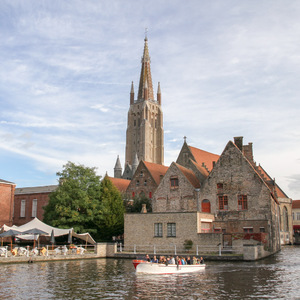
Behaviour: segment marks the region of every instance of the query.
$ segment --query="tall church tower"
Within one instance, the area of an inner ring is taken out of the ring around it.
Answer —
[[[160,164],[164,164],[164,143],[163,120],[163,115],[161,105],[161,94],[160,83],[158,83],[157,96],[157,100],[154,99],[152,80],[150,65],[150,59],[148,47],[148,40],[146,35],[144,42],[144,50],[141,62],[141,70],[138,94],[137,99],[134,99],[134,86],[132,81],[130,96],[130,107],[128,113],[128,120],[126,136],[126,164],[132,165],[137,154],[138,161],[144,160],[145,161]]]

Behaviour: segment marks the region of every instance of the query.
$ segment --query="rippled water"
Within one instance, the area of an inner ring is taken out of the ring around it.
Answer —
[[[256,262],[207,262],[207,267],[205,271],[194,274],[162,275],[136,275],[131,260],[101,259],[93,260],[71,261],[24,264],[2,265],[0,275],[0,299],[300,299],[300,247],[290,246],[284,248],[280,253],[272,257]]]

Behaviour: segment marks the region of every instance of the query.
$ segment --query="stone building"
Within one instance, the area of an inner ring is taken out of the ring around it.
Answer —
[[[43,219],[44,211],[43,207],[47,205],[49,201],[49,194],[57,189],[58,185],[52,185],[48,186],[28,187],[20,188],[16,188],[14,198],[14,211],[13,224],[19,226],[25,224],[30,221],[36,217],[42,221]]]
[[[294,243],[298,245],[300,244],[300,200],[293,200],[292,203],[292,207],[293,225],[294,239]]]
[[[158,83],[157,94],[157,99],[154,98],[152,79],[150,64],[150,59],[148,47],[148,40],[145,36],[144,45],[144,50],[141,63],[142,64],[137,99],[135,99],[134,86],[133,81],[131,85],[130,98],[130,105],[128,113],[128,121],[126,135],[125,169],[122,175],[121,163],[118,156],[114,170],[114,177],[128,179],[132,179],[138,164],[141,160],[163,165],[164,163],[164,143],[163,120],[163,115],[161,105],[161,92],[160,83]]]
[[[0,180],[0,208],[1,206],[0,213],[0,226],[3,226],[5,223],[8,227],[13,225],[13,218],[14,198],[15,184],[11,182],[1,179]]]
[[[244,146],[242,137],[237,137],[234,142],[229,141],[221,155],[219,156],[187,145],[185,140],[176,163],[172,163],[154,194],[153,201],[153,213],[141,214],[125,214],[125,246],[129,248],[135,244],[154,245],[158,247],[169,247],[176,245],[180,249],[186,239],[190,239],[198,247],[215,246],[220,244],[233,250],[238,253],[242,253],[244,244],[249,244],[258,247],[263,247],[259,255],[267,255],[280,250],[281,212],[279,198],[278,196],[287,196],[276,191],[279,187],[261,172],[262,168],[257,166],[253,159],[252,143]]]
[[[127,194],[132,200],[136,196],[144,196],[152,200],[153,195],[157,188],[161,180],[167,171],[168,167],[158,164],[147,162],[142,160],[139,164],[135,173],[127,189]]]

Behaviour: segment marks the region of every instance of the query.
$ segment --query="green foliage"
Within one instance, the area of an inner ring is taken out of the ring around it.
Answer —
[[[193,241],[191,240],[185,240],[184,242],[184,246],[186,250],[190,250],[191,249],[193,245]]]
[[[111,236],[118,236],[124,233],[124,213],[125,211],[121,194],[118,190],[106,176],[102,181],[101,185],[102,191],[101,197],[102,211],[102,218],[100,222],[100,227],[106,229],[98,233],[102,240],[111,240]]]
[[[59,228],[69,228],[73,227],[75,231],[79,233],[88,232],[97,240],[111,240],[111,236],[123,234],[124,227],[124,208],[120,193],[112,184],[110,180],[106,178],[101,182],[101,177],[96,175],[95,168],[89,168],[82,165],[77,165],[69,161],[67,164],[63,166],[63,171],[56,173],[59,178],[59,185],[57,190],[50,194],[50,199],[48,204],[44,209],[44,220],[46,223]]]
[[[148,212],[152,212],[152,208],[151,201],[149,198],[147,198],[144,194],[138,197],[134,197],[133,201],[128,199],[126,199],[124,200],[126,209],[126,212],[141,212],[142,208],[142,205],[145,204]]]

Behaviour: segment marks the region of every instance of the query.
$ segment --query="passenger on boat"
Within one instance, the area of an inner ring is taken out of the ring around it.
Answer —
[[[149,256],[150,255],[146,254],[145,259],[146,261],[150,262],[151,261]]]
[[[175,260],[173,256],[170,256],[170,258],[168,262],[170,264],[175,264]]]
[[[166,258],[164,256],[160,256],[159,263],[165,263],[166,262]]]
[[[191,264],[191,260],[189,255],[186,260],[187,264],[190,265]]]
[[[193,260],[193,265],[197,264],[197,259],[194,255]]]
[[[186,264],[186,260],[183,256],[181,259],[181,261],[182,265],[186,265],[187,263]]]
[[[153,263],[158,263],[158,260],[156,256],[155,255],[151,261]]]
[[[204,260],[203,257],[201,257],[199,262],[200,264],[204,264]]]

